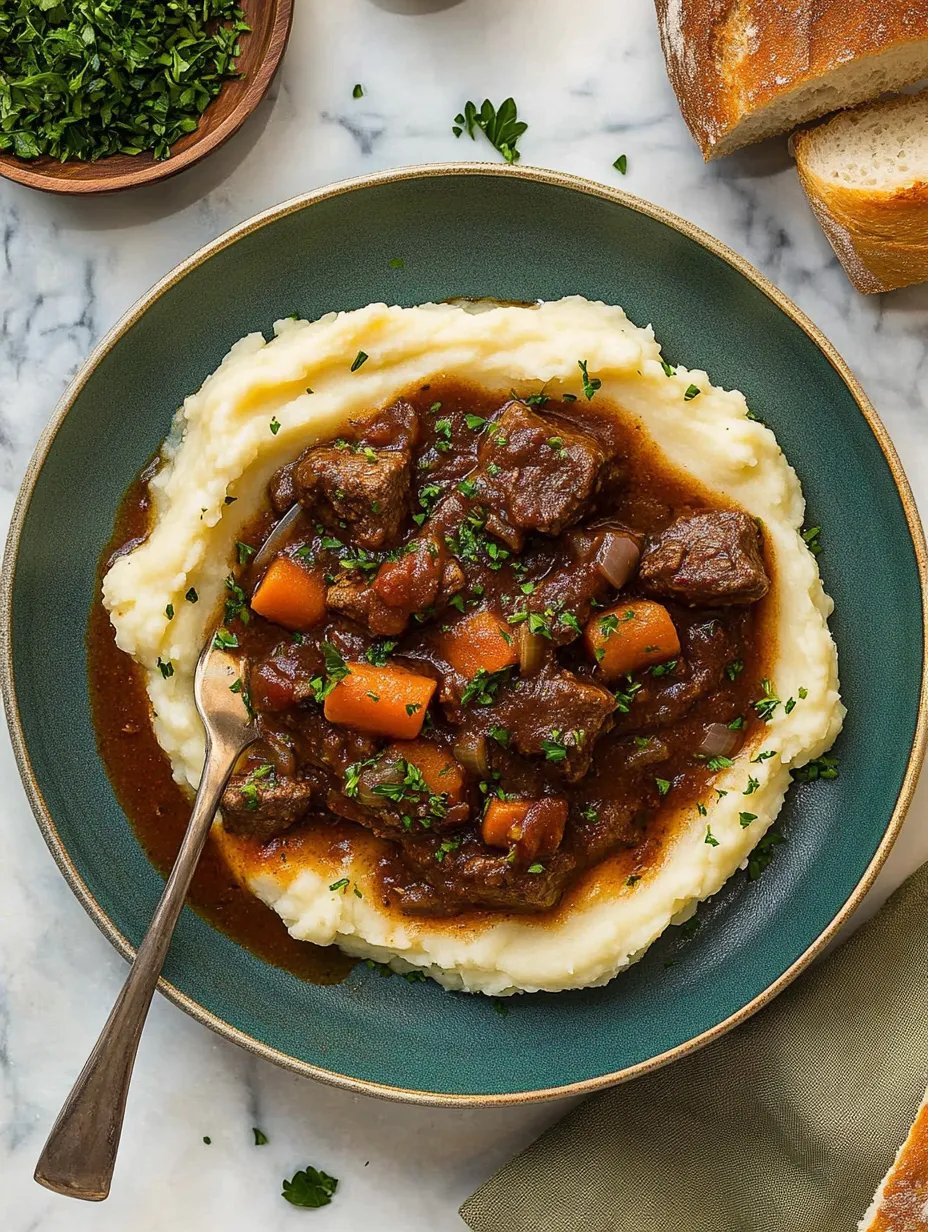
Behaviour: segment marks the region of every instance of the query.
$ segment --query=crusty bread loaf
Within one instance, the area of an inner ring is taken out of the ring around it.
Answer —
[[[707,159],[723,155],[741,146],[790,129],[839,108],[852,106],[928,77],[928,0],[656,0],[661,37],[669,74],[685,119]]]
[[[796,134],[791,142],[801,181],[818,218],[854,285],[863,292],[878,292],[928,280],[928,92],[901,97],[839,114],[827,123]]]
[[[870,1208],[858,1225],[859,1232],[928,1232],[928,1094],[915,1121],[892,1166],[880,1184]]]

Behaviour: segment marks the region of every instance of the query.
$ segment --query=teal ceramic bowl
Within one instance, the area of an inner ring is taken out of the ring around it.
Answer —
[[[922,756],[925,728],[920,702],[926,656],[922,600],[926,550],[911,494],[886,432],[844,363],[808,320],[769,283],[722,245],[678,219],[622,193],[560,174],[468,164],[385,173],[319,191],[270,211],[225,235],[173,271],[106,337],[65,395],[37,449],[14,516],[4,574],[3,692],[22,776],[41,830],[77,897],[122,954],[131,956],[145,930],[162,887],[119,808],[97,755],[88,702],[84,633],[94,588],[94,569],[124,489],[165,435],[173,411],[241,336],[295,310],[309,318],[378,301],[408,305],[462,295],[524,301],[576,293],[623,305],[636,323],[652,322],[669,358],[708,371],[716,383],[743,388],[754,411],[771,425],[804,483],[811,524],[822,525],[821,571],[837,606],[833,621],[848,719],[838,747],[840,779],[793,787],[781,819],[787,840],[761,878],[751,884],[739,873],[702,912],[703,926],[690,941],[671,928],[640,963],[601,990],[516,997],[503,1017],[489,1001],[356,968],[344,984],[317,988],[263,963],[186,910],[166,964],[163,993],[206,1024],[269,1060],[355,1090],[426,1103],[502,1103],[584,1092],[639,1074],[710,1041],[763,1005],[817,954],[865,894],[899,829]]]

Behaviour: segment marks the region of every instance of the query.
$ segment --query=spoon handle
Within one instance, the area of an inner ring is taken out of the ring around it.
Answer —
[[[156,911],[124,985],[96,1043],[61,1110],[38,1161],[34,1176],[41,1185],[70,1197],[100,1202],[108,1196],[120,1139],[128,1090],[141,1033],[180,912],[224,789],[241,748],[240,743],[213,740],[207,730],[206,761],[188,827]]]

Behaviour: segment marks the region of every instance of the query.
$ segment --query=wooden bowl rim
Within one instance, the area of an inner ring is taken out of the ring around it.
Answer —
[[[249,76],[251,88],[222,122],[196,139],[183,151],[165,160],[143,162],[137,169],[111,175],[99,174],[80,178],[62,177],[53,168],[67,165],[51,159],[43,163],[44,171],[33,170],[35,164],[6,153],[0,153],[0,176],[28,187],[59,194],[84,195],[122,191],[169,178],[189,168],[225,143],[251,115],[265,96],[277,71],[288,42],[292,26],[293,0],[273,0],[274,14],[265,36],[265,53]],[[94,162],[84,162],[87,168],[105,168],[111,159],[137,156],[113,155]],[[208,106],[214,106],[222,92]]]

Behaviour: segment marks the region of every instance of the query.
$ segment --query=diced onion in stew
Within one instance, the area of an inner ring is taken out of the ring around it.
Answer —
[[[698,754],[707,758],[730,755],[741,744],[741,734],[722,723],[711,723],[707,727],[702,740],[697,749]]]
[[[470,773],[478,776],[482,779],[489,775],[490,771],[486,737],[479,733],[465,731],[454,741],[453,750],[455,759]]]
[[[629,581],[637,568],[640,557],[640,551],[633,539],[626,535],[610,531],[605,531],[595,554],[595,565],[600,574],[615,588],[620,589]]]
[[[523,624],[520,629],[519,652],[520,673],[524,676],[531,676],[536,674],[543,664],[546,651],[545,640],[542,636],[529,631],[527,624]]]

